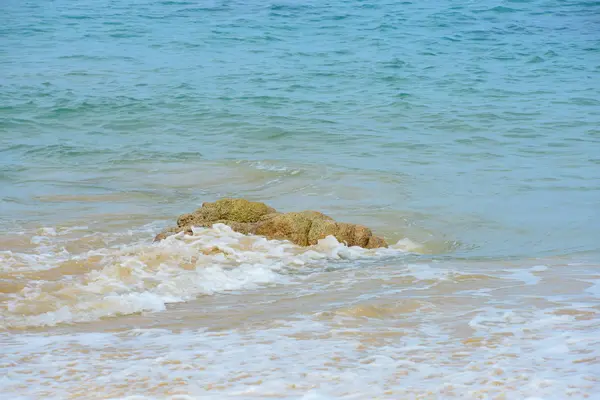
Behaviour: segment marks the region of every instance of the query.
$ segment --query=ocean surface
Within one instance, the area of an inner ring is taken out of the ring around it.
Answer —
[[[0,2],[0,399],[8,399],[381,399],[600,399],[600,2],[545,0],[419,1],[359,0],[299,1],[4,0]],[[221,197],[241,197],[265,202],[281,211],[319,210],[341,221],[365,224],[389,241],[391,248],[374,250],[349,248],[330,237],[310,248],[238,234],[223,225],[194,229],[194,235],[152,243],[153,237],[180,215]]]

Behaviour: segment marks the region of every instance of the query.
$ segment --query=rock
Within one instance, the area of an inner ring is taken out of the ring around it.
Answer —
[[[233,221],[241,223],[247,223],[258,222],[261,217],[267,214],[276,212],[276,210],[260,202],[253,202],[243,199],[224,199],[211,203],[204,203],[202,207],[191,214],[185,214],[179,217],[177,221],[178,228],[189,225],[202,226],[206,223],[214,224],[217,221],[222,220]]]
[[[386,247],[387,249],[388,245],[384,238],[382,238],[378,236],[372,235],[369,239],[365,248],[371,249],[376,248]]]
[[[187,234],[192,234],[191,226],[190,225],[189,229],[183,229],[179,227],[175,227],[169,228],[160,233],[155,237],[154,241],[159,241],[164,239],[169,236],[176,234],[183,231]]]
[[[283,214],[276,214],[263,219],[257,226],[254,233],[258,235],[264,236],[270,239],[287,240],[302,246],[309,246],[308,236],[313,222],[316,216],[310,212],[292,212]]]
[[[202,207],[190,214],[184,214],[177,219],[177,227],[167,229],[155,237],[155,241],[162,240],[171,235],[181,232],[191,234],[191,227],[210,227],[216,223],[222,223],[231,227],[234,231],[246,234],[262,235],[269,239],[288,240],[298,245],[303,246],[315,245],[319,240],[331,235],[341,242],[345,243],[349,246],[357,246],[368,248],[388,247],[384,239],[373,235],[370,229],[361,225],[337,222],[328,216],[316,211],[309,211],[281,213],[263,203],[250,201],[243,199],[223,199],[212,203],[204,203]]]

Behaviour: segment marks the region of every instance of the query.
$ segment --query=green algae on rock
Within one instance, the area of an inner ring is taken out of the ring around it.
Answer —
[[[281,213],[261,202],[254,202],[243,199],[222,199],[212,203],[208,202],[192,213],[181,215],[177,220],[177,226],[165,230],[156,236],[155,240],[159,241],[171,235],[181,232],[191,235],[192,227],[210,227],[217,223],[222,223],[243,234],[252,234],[264,236],[269,239],[286,240],[301,246],[315,245],[318,241],[330,235],[334,236],[337,240],[350,246],[357,246],[365,248],[376,248],[388,246],[384,239],[374,235],[370,229],[362,225],[337,222],[330,217],[317,211],[309,211]]]

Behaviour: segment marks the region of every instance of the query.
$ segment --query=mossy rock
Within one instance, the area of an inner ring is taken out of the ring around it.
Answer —
[[[281,213],[263,203],[250,201],[243,199],[223,199],[212,203],[205,203],[193,213],[180,216],[177,221],[177,227],[168,229],[156,236],[155,240],[162,240],[168,236],[183,231],[190,234],[192,226],[205,227],[210,227],[217,223],[222,223],[231,227],[234,231],[246,234],[262,235],[269,239],[288,240],[298,245],[303,246],[315,245],[320,240],[330,235],[335,236],[337,240],[350,246],[358,246],[366,248],[388,247],[384,239],[373,235],[370,229],[361,225],[336,222],[331,217],[316,211],[309,211]]]

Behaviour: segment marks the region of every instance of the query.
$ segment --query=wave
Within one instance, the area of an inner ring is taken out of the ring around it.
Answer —
[[[232,231],[227,225],[217,224],[210,228],[195,228],[192,236],[176,235],[158,243],[141,243],[90,250],[74,257],[64,247],[54,253],[36,256],[26,255],[17,260],[14,252],[2,252],[3,265],[15,260],[14,270],[3,269],[2,274],[10,277],[11,273],[23,274],[23,266],[33,266],[39,279],[30,279],[24,285],[15,285],[16,292],[8,293],[2,328],[15,329],[92,321],[107,317],[165,310],[167,304],[190,301],[200,296],[232,291],[255,289],[268,284],[293,284],[293,274],[300,268],[320,267],[332,261],[389,256],[415,250],[417,245],[405,239],[389,249],[366,249],[345,246],[331,236],[321,240],[314,246],[303,248],[286,241],[268,240],[260,236],[248,236]],[[44,249],[45,236],[56,236],[56,230],[45,230],[42,237],[34,238]],[[60,261],[53,265],[52,259]]]

